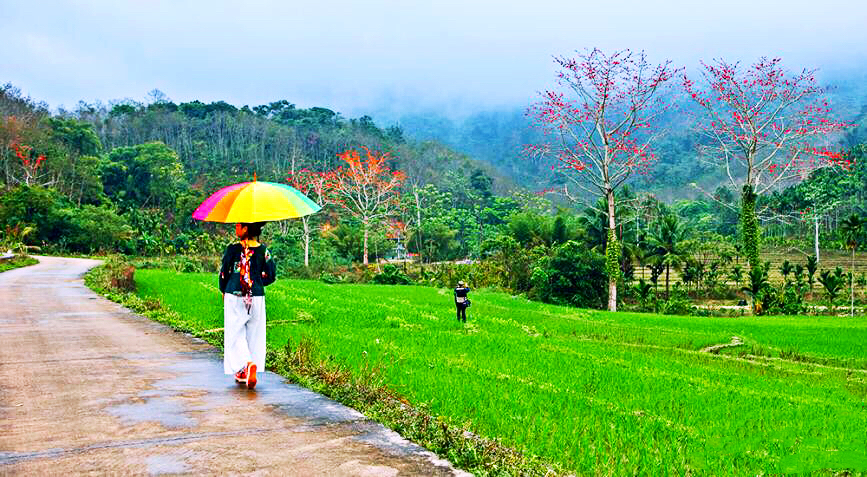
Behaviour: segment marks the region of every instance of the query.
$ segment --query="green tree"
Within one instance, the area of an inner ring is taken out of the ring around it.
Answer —
[[[523,211],[512,215],[508,224],[509,234],[523,246],[528,247],[539,245],[549,245],[551,242],[551,232],[548,227],[549,218],[543,215],[530,211]]]
[[[460,244],[457,239],[457,231],[449,227],[448,223],[437,219],[433,219],[424,223],[421,228],[413,229],[407,242],[409,251],[415,253],[422,252],[428,261],[434,262],[448,260],[453,260],[459,257],[461,249]],[[415,237],[418,235],[424,235],[424,250],[418,250],[419,240]]]
[[[644,311],[648,308],[648,304],[650,300],[653,295],[653,285],[644,281],[644,279],[639,279],[638,283],[632,287],[639,299],[639,303]]]
[[[670,289],[669,285],[671,268],[679,269],[688,254],[683,246],[688,237],[688,231],[675,214],[668,214],[660,217],[655,227],[647,237],[647,242],[652,248],[653,254],[661,264],[665,265],[665,270],[666,300],[670,295]]]
[[[98,154],[102,148],[102,144],[94,130],[92,124],[69,118],[55,117],[45,119],[46,125],[50,128],[52,137],[64,145],[75,157],[88,155],[92,156]]]
[[[110,152],[102,169],[102,180],[105,193],[114,200],[128,203],[133,206],[142,207],[154,206],[168,208],[174,208],[176,198],[184,182],[184,171],[177,154],[162,142],[152,142],[129,147],[116,148]]]
[[[829,301],[829,307],[832,313],[833,313],[837,298],[842,290],[845,278],[844,278],[842,269],[837,266],[833,274],[828,270],[823,270],[820,274],[818,279],[819,283],[823,285],[827,297]]]
[[[58,221],[57,214],[60,198],[56,190],[37,186],[28,186],[22,184],[5,192],[0,197],[0,226],[3,230],[18,227],[22,230],[26,227],[32,227],[32,231],[25,237],[27,245],[37,245],[44,241],[53,240],[57,235]]]
[[[562,215],[558,214],[555,218],[552,227],[551,240],[552,244],[560,244],[565,243],[568,239],[568,233],[566,224],[565,220]]]
[[[810,291],[813,291],[813,286],[815,282],[815,275],[818,268],[818,258],[815,256],[808,256],[806,261],[807,277],[808,282]]]
[[[851,252],[850,276],[854,276],[855,260],[855,252],[862,239],[865,224],[863,219],[856,214],[852,214],[841,222],[841,228],[847,248],[849,248]],[[854,280],[850,280],[850,316],[854,316]]]
[[[783,277],[785,282],[788,283],[788,275],[792,273],[793,269],[792,265],[788,260],[784,260],[782,264],[781,263],[780,271]]]
[[[732,267],[729,276],[729,278],[735,282],[736,286],[740,287],[740,283],[743,277],[743,271],[741,265],[736,265]]]
[[[804,272],[805,270],[802,264],[799,263],[794,266],[794,270],[793,272],[796,284],[803,294],[803,289],[804,284]]]
[[[552,255],[541,260],[533,272],[533,287],[532,294],[546,302],[588,308],[602,308],[606,302],[606,286],[608,281],[605,273],[604,258],[573,240],[554,248]]]
[[[470,177],[470,185],[480,197],[486,201],[490,199],[493,195],[492,188],[493,181],[482,169],[475,169]]]
[[[742,291],[748,294],[752,301],[752,306],[754,314],[760,314],[762,310],[762,304],[760,298],[762,292],[769,286],[768,275],[765,269],[760,266],[751,267],[748,277],[749,279],[748,286],[742,287]]]

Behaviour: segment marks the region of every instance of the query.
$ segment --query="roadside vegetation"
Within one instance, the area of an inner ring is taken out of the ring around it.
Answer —
[[[13,269],[27,266],[37,264],[38,260],[32,257],[24,255],[15,255],[14,257],[4,260],[0,260],[0,272],[2,272]]]

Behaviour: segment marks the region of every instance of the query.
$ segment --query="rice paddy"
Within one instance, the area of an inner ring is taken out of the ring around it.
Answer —
[[[750,475],[811,472],[828,475],[841,470],[867,471],[867,319],[834,317],[763,317],[713,318],[603,312],[547,305],[493,291],[474,291],[467,325],[456,322],[450,290],[410,286],[360,285],[330,285],[316,281],[280,280],[267,290],[268,346],[282,347],[289,340],[296,344],[302,335],[317,337],[323,353],[351,367],[380,363],[389,383],[413,404],[428,404],[433,412],[470,425],[474,432],[555,462],[580,475]],[[142,298],[158,299],[198,331],[222,328],[222,306],[214,275],[139,269],[136,279]],[[735,335],[745,343],[716,355],[699,351],[706,347],[730,342]]]

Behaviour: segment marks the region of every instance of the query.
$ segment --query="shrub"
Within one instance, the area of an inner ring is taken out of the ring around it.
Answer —
[[[49,243],[63,250],[88,253],[101,250],[106,251],[122,251],[134,233],[127,220],[110,207],[89,205],[76,206],[51,189],[21,185],[0,196],[0,228],[13,228],[32,229],[25,239],[27,245]]]
[[[395,266],[390,264],[383,267],[383,272],[374,276],[372,281],[377,284],[403,285],[407,285],[411,283],[410,279],[399,269]]]
[[[331,272],[322,272],[319,276],[319,280],[325,283],[332,284],[343,283],[344,279],[342,276],[330,273]]]
[[[605,258],[574,241],[569,241],[562,245],[555,247],[551,256],[539,259],[531,275],[532,288],[529,296],[546,302],[588,308],[601,308],[606,304],[608,283]]]
[[[675,283],[671,289],[669,299],[659,302],[659,312],[668,315],[689,315],[692,311],[692,304],[687,292],[681,288],[679,283]]]
[[[118,250],[133,236],[133,231],[124,218],[110,208],[86,205],[78,209],[66,208],[61,210],[58,215],[63,223],[64,230],[59,232],[65,240],[65,244],[69,249],[82,252],[105,251],[113,251]]]
[[[25,185],[21,185],[4,192],[0,197],[0,226],[4,229],[18,227],[32,227],[32,233],[27,234],[26,238],[29,245],[37,244],[49,238],[57,221],[56,214],[60,198],[54,190],[35,186],[31,187]]]
[[[184,255],[179,255],[173,258],[171,265],[173,269],[178,272],[185,273],[202,273],[215,272],[220,269],[218,264],[212,263],[210,259],[206,257],[197,258]]]
[[[786,286],[779,290],[771,285],[767,285],[761,292],[759,296],[759,300],[763,305],[758,314],[767,315],[777,314],[792,315],[803,314],[806,310],[803,291],[796,286]]]
[[[136,288],[134,277],[135,268],[129,265],[124,267],[113,270],[111,276],[111,287],[126,292],[133,292]]]
[[[116,256],[106,258],[104,265],[100,266],[88,273],[86,279],[88,286],[102,293],[121,292],[134,292],[136,288],[134,276],[135,268],[121,257]]]

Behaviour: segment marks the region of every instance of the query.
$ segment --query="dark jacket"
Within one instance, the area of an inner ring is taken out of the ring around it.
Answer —
[[[456,287],[454,291],[455,301],[456,305],[465,305],[468,300],[467,298],[468,294],[471,290],[469,287],[465,287],[459,288]]]
[[[264,296],[264,287],[276,281],[276,265],[265,245],[261,244],[256,247],[251,247],[253,254],[250,258],[250,274],[253,282],[252,291],[252,296]],[[235,243],[228,246],[223,256],[219,279],[219,287],[221,292],[242,296],[240,277],[240,260],[242,249],[241,243]]]

